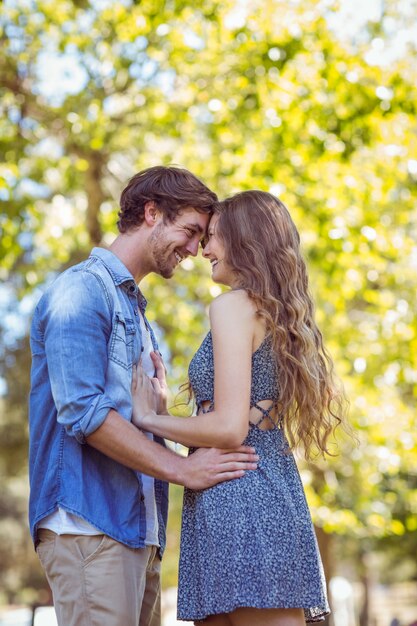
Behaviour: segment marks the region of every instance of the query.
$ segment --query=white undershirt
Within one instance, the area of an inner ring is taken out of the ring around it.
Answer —
[[[154,485],[154,478],[146,475],[142,473],[142,482],[144,499],[146,511],[146,535],[145,544],[159,546],[158,533],[158,524]],[[149,331],[147,329],[142,315],[140,315],[140,321],[142,337],[142,344],[143,348],[141,360],[144,373],[152,378],[156,372],[152,361],[150,357],[150,352],[153,351],[153,347]],[[154,439],[153,434],[144,431],[145,436],[152,440]]]
[[[51,530],[57,534],[97,535],[103,533],[83,519],[59,507],[56,511],[41,520],[38,525],[38,528],[45,528]],[[154,478],[146,475],[142,473],[142,483],[146,516],[146,532],[145,545],[152,545],[159,546],[158,533],[158,525],[157,512],[154,487]],[[151,338],[149,332],[146,327],[142,315],[140,315],[140,320],[143,350],[142,355],[142,365],[145,373],[149,376],[154,377],[154,367],[150,357],[150,353],[153,349]],[[153,435],[150,433],[144,433],[149,439],[153,440]]]

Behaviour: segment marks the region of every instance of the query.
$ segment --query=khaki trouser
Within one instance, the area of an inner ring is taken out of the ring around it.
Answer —
[[[58,535],[48,529],[39,529],[38,534],[39,541],[37,552],[51,587],[59,626],[161,626],[160,595],[160,561],[156,546],[134,549],[117,542],[105,535],[86,536],[82,535]]]

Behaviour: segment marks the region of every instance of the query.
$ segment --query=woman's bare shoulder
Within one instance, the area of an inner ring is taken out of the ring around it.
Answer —
[[[247,293],[244,289],[236,289],[222,294],[215,298],[210,305],[210,316],[233,314],[239,315],[239,317],[246,316],[253,317],[256,312],[256,307],[254,302],[249,297]]]

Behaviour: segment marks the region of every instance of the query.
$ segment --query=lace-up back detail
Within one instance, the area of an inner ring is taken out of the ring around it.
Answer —
[[[252,372],[250,404],[251,408],[255,406],[262,413],[258,424],[266,418],[272,419],[269,413],[275,406],[279,398],[278,368],[270,337],[267,336],[256,351],[252,355]],[[207,412],[214,409],[214,366],[213,347],[211,331],[209,331],[190,363],[188,373],[198,409],[202,406],[203,402],[210,401],[210,406],[202,411]],[[256,403],[269,398],[273,402],[269,409],[262,408]]]

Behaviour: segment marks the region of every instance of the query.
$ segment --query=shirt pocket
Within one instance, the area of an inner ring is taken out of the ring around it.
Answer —
[[[116,313],[114,319],[112,332],[110,340],[109,359],[116,363],[128,371],[131,368],[134,361],[134,350],[136,330],[134,319],[124,318],[121,313]]]

